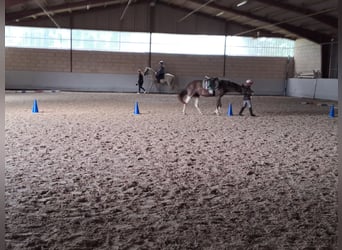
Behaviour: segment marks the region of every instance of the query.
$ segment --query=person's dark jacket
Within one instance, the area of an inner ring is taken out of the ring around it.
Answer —
[[[242,89],[243,100],[251,100],[251,96],[253,93],[253,92],[250,86],[246,86],[244,85],[243,84]]]
[[[164,66],[161,66],[159,70],[158,70],[156,75],[157,79],[163,79],[165,75],[165,70]]]
[[[144,81],[142,72],[141,74],[140,72],[138,78],[138,83],[139,85],[143,85]]]

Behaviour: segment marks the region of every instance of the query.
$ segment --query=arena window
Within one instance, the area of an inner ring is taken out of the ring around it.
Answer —
[[[46,28],[27,27],[9,26],[5,26],[5,46],[8,47],[31,48],[61,49],[70,49],[70,30],[66,29]]]
[[[187,54],[208,55],[224,55],[224,36],[202,35],[186,35],[174,34],[152,33],[151,51],[154,53]]]
[[[127,32],[92,30],[44,28],[10,26],[5,26],[5,47],[12,47],[50,49],[98,51],[121,52],[148,53],[190,54],[199,55],[217,55],[240,56],[250,56],[293,57],[294,53],[294,41],[288,39],[278,38],[259,38],[228,36],[200,35],[191,35],[171,34],[157,33]]]
[[[262,37],[260,38],[244,37],[232,36],[228,36],[227,41],[226,54],[233,56],[259,56],[282,57],[293,57],[294,53],[294,46],[295,42],[293,40],[281,38],[266,38]]]

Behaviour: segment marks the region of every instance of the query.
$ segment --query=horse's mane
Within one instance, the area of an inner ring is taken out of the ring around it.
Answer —
[[[219,88],[221,86],[228,86],[235,87],[239,89],[242,87],[241,85],[237,83],[230,80],[222,79],[217,78],[219,77],[206,77],[205,79],[210,82],[215,84],[215,88]]]
[[[241,88],[241,85],[237,83],[230,80],[220,79],[219,78],[219,82],[221,82],[221,83],[230,85],[235,86],[240,86]]]
[[[239,84],[230,80],[220,79],[219,79],[217,88],[219,91],[223,91],[224,93],[229,92],[237,92],[242,93],[242,86]]]
[[[151,67],[145,67],[144,72],[145,70],[145,72],[149,70],[155,72],[155,70]]]

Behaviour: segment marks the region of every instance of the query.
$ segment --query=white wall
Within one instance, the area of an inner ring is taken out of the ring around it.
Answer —
[[[305,79],[289,78],[287,85],[287,96],[311,98],[329,100],[338,100],[338,79],[320,79],[322,78],[314,79]]]
[[[51,72],[29,71],[6,71],[6,90],[47,90],[82,91],[94,91],[125,92],[136,92],[137,88],[136,84],[137,80],[136,74],[103,74],[89,73]],[[284,95],[284,80],[280,79],[269,79],[253,78],[254,83],[253,88],[256,95]],[[175,83],[175,88],[172,90],[165,85],[153,86],[149,91],[153,93],[178,93],[188,83],[195,79],[203,79],[204,76],[176,76]],[[218,77],[221,79],[228,79],[238,83],[242,83],[247,79],[243,78],[230,78]],[[145,77],[144,88],[149,90],[150,84],[150,78]]]
[[[6,71],[6,89],[31,90],[55,90],[78,91],[95,91],[130,92],[136,92],[137,88],[136,84],[137,80],[137,75],[111,74],[76,73],[60,72],[48,72],[26,71]],[[147,86],[146,82],[145,86]]]
[[[136,85],[137,81],[137,74],[107,74],[103,73],[99,74],[93,73],[59,72],[26,71],[25,71],[6,71],[6,90],[50,90],[73,91],[83,91],[106,92],[137,92],[138,88]],[[144,78],[144,88],[152,93],[178,93],[179,89],[184,87],[185,84],[195,79],[201,79],[201,77],[198,78],[194,77],[176,77],[175,82],[175,89],[171,90],[167,85],[152,85],[151,82],[150,77],[146,76]]]
[[[321,51],[321,45],[310,41],[305,39],[297,39],[295,42],[294,54],[295,62],[295,74],[298,74],[302,72],[313,72],[313,70],[317,71],[317,70],[321,72],[322,70],[322,64],[321,60],[322,56]]]

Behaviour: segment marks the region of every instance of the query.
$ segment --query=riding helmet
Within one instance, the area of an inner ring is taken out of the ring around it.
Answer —
[[[253,84],[253,81],[249,79],[247,81],[246,79],[246,84],[250,86]]]

